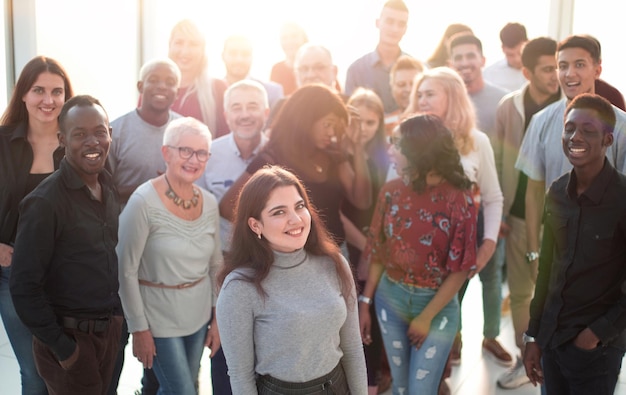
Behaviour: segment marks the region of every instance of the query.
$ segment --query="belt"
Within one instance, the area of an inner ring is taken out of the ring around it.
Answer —
[[[159,288],[172,289],[184,289],[193,287],[203,281],[207,277],[202,277],[194,281],[180,284],[176,285],[168,285],[160,283],[156,283],[145,280],[139,279],[138,281],[140,285]]]
[[[108,329],[110,322],[110,317],[106,317],[95,319],[82,319],[71,317],[61,317],[61,323],[64,328],[69,329],[74,329],[86,333],[99,333],[104,332]]]

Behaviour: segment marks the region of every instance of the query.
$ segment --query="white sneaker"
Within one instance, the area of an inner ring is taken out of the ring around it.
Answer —
[[[530,383],[530,379],[527,377],[525,369],[523,362],[521,358],[517,357],[514,365],[507,371],[500,376],[497,381],[498,386],[504,389],[515,389],[525,384]]]

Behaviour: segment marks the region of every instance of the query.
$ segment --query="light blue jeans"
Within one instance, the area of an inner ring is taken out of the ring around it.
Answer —
[[[424,394],[436,394],[459,323],[459,305],[456,296],[439,312],[432,321],[429,333],[421,347],[417,349],[411,345],[407,336],[407,331],[411,320],[420,314],[436,293],[436,290],[411,286],[390,280],[385,273],[381,278],[375,294],[375,306],[392,377],[393,395]]]
[[[3,267],[0,271],[0,312],[5,329],[19,365],[20,371],[23,395],[47,395],[48,393],[44,382],[37,372],[32,349],[33,336],[27,327],[20,320],[15,310],[10,293],[9,286],[9,281],[11,268]]]
[[[160,338],[155,337],[154,340],[157,354],[154,360],[153,368],[158,380],[160,386],[157,394],[162,395],[195,395],[199,392],[196,387],[202,354],[204,350],[204,345],[207,333],[208,322],[196,332],[187,336],[180,337]]]

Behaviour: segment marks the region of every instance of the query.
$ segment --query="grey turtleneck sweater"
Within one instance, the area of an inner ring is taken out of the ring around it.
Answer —
[[[218,297],[216,313],[222,345],[226,357],[233,394],[257,394],[255,374],[266,375],[288,382],[303,382],[315,379],[329,373],[340,361],[345,371],[352,395],[367,395],[366,369],[360,334],[355,289],[352,287],[349,309],[342,296],[334,261],[328,257],[313,256],[301,250],[291,253],[275,253],[275,262],[262,285],[267,295],[264,299],[250,282],[238,280],[244,271],[234,271],[227,276]],[[348,264],[344,260],[345,270],[349,270]]]

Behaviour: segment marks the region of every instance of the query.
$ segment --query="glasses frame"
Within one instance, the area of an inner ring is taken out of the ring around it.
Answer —
[[[177,149],[179,155],[182,159],[187,160],[196,155],[197,160],[200,162],[207,162],[211,156],[211,152],[204,150],[194,150],[190,147],[166,145],[170,148]],[[202,159],[201,154],[203,157],[206,152],[206,159]]]

